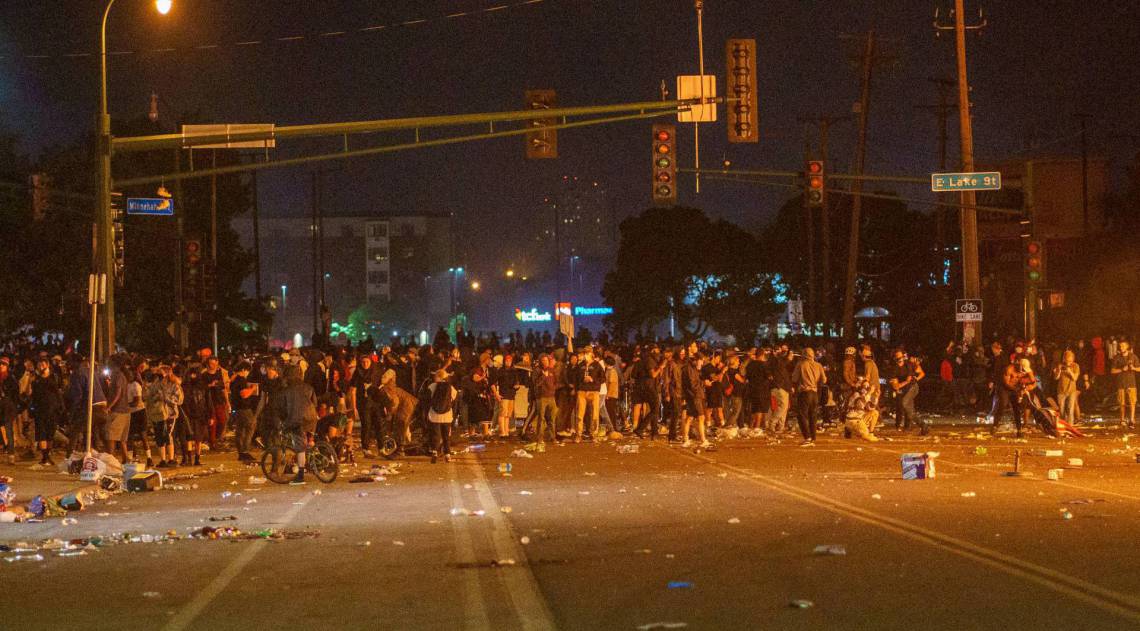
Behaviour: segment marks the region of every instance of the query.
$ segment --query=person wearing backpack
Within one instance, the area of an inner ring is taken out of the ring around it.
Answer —
[[[443,453],[446,462],[451,462],[450,441],[450,436],[453,419],[452,404],[457,394],[455,388],[448,383],[446,371],[440,370],[435,373],[433,383],[428,387],[430,404],[427,416],[432,434],[432,441],[431,462],[436,464],[439,453]]]

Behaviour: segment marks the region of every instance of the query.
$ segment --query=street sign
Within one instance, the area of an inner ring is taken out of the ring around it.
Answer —
[[[682,75],[677,77],[677,98],[682,100],[693,99],[700,99],[713,100],[716,96],[716,77],[711,75]],[[678,111],[677,116],[678,122],[715,122],[717,118],[716,103],[708,103],[693,105],[690,109]]]
[[[932,173],[931,178],[932,192],[953,192],[973,190],[1001,190],[1001,172],[977,172],[975,173]]]
[[[982,299],[957,299],[955,307],[955,322],[979,322],[983,321]]]
[[[134,215],[157,216],[172,216],[174,213],[174,204],[172,199],[166,198],[128,198],[127,203],[127,215]]]

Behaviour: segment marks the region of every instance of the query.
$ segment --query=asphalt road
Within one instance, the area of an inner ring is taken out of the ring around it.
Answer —
[[[20,621],[34,628],[238,629],[303,628],[358,629],[914,629],[1115,629],[1140,627],[1140,575],[1135,571],[1140,520],[1140,465],[1120,430],[1103,430],[1083,441],[980,439],[965,436],[969,428],[942,428],[936,440],[885,432],[892,442],[864,443],[825,433],[815,447],[800,448],[797,441],[733,440],[704,453],[642,441],[639,453],[620,454],[613,443],[555,446],[529,460],[508,455],[519,443],[495,444],[436,465],[413,457],[383,482],[349,484],[346,474],[333,485],[284,486],[249,484],[258,471],[227,463],[221,472],[178,484],[198,484],[198,489],[117,496],[77,514],[78,522],[1,525],[0,542],[175,532],[181,535],[204,526],[233,525],[248,532],[267,527],[313,535],[284,541],[193,540],[107,545],[74,558],[43,551],[44,560],[0,563],[0,607],[7,627]],[[897,456],[910,451],[938,451],[936,479],[902,481]],[[1047,469],[1064,467],[1071,456],[1084,461],[1058,481],[1047,480]],[[1005,477],[1015,448],[1022,450],[1022,478]],[[844,555],[815,555],[816,545],[843,545]],[[1062,449],[1062,458],[1031,455],[1036,449]],[[212,523],[207,518],[233,515],[237,521]],[[509,477],[497,471],[502,462],[512,463]]]

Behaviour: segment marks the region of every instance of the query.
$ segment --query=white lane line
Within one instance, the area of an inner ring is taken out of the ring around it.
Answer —
[[[477,562],[470,530],[470,517],[460,514],[451,517],[457,555],[457,562],[461,564],[469,564],[463,571],[465,580],[464,587],[464,628],[469,629],[482,630],[492,628],[486,611],[479,574],[480,570],[473,565]],[[454,463],[448,463],[447,468],[450,484],[451,506],[463,507],[463,500],[460,484],[457,478],[457,469]]]
[[[1030,477],[1025,479],[1031,481],[1048,482],[1050,486],[1061,486],[1090,493],[1108,495],[1136,501],[1140,501],[1140,497],[1135,496],[1098,488],[1074,484],[1067,482],[1046,480],[1046,478]],[[940,457],[937,462],[941,464],[946,464],[951,466],[981,471],[988,471],[987,465],[961,463],[948,460]],[[872,446],[865,446],[865,448],[898,456],[901,454],[890,449]],[[1064,468],[1062,465],[1055,468]]]
[[[235,558],[203,589],[188,603],[163,627],[164,631],[180,631],[187,628],[242,571],[269,542],[265,541],[256,541],[251,543]],[[284,529],[305,507],[314,496],[308,493],[303,501],[294,505],[278,521]]]
[[[497,556],[501,559],[515,559],[516,565],[512,568],[505,568],[497,574],[519,620],[521,629],[543,631],[556,628],[555,622],[530,566],[524,550],[494,497],[479,461],[475,458],[470,465],[474,478],[473,484],[483,508],[491,521],[491,539]]]

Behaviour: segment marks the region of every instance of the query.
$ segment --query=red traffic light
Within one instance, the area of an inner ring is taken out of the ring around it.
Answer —
[[[671,134],[668,130],[662,129],[658,129],[655,135],[656,139],[661,142],[668,142],[671,138]]]
[[[823,163],[820,161],[809,161],[807,164],[807,170],[810,175],[821,175],[823,172]]]
[[[1040,253],[1040,244],[1036,242],[1029,242],[1026,246],[1026,250],[1028,254],[1033,255]]]

